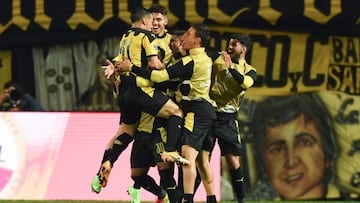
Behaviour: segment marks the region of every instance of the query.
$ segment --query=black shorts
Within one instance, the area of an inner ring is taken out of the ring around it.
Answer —
[[[151,134],[143,132],[138,132],[136,135],[132,148],[131,155],[131,168],[144,168],[151,167],[156,165],[156,163],[161,162],[161,160],[160,153],[164,151],[164,143],[162,140],[160,133],[155,133]]]
[[[134,124],[139,122],[141,116],[141,112],[145,112],[150,114],[156,116],[160,110],[170,98],[164,94],[160,91],[150,87],[146,88],[138,88],[133,87],[119,94],[119,105],[121,113],[121,122],[128,124]]]
[[[217,112],[217,120],[213,124],[209,133],[209,134],[204,142],[203,146],[203,150],[210,151],[210,153],[213,149],[215,144],[215,140],[217,139],[221,152],[222,157],[227,154],[242,155],[243,153],[243,147],[241,143],[241,140],[239,132],[239,128],[237,118],[237,113],[221,113]]]
[[[209,128],[211,127],[212,123],[214,120],[210,118],[202,117],[198,116],[194,113],[192,112],[188,112],[185,117],[184,122],[183,134],[182,139],[182,145],[189,145],[198,151],[202,149],[203,142],[206,137],[208,134]]]

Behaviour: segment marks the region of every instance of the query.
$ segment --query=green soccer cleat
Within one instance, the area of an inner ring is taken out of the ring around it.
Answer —
[[[163,199],[158,199],[158,197],[155,201],[155,203],[170,203],[167,193]]]
[[[140,189],[137,189],[132,186],[130,186],[127,191],[131,198],[131,203],[140,203]]]
[[[101,189],[101,185],[99,181],[99,176],[97,175],[95,175],[91,184],[91,188],[93,192],[98,193],[96,194],[100,193]]]

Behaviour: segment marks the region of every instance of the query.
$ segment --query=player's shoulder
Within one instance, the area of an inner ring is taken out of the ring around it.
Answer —
[[[247,68],[245,69],[249,71],[246,72],[248,72],[252,70],[256,72],[256,69],[250,64],[245,61],[244,66]]]
[[[144,38],[148,38],[150,42],[154,41],[156,38],[156,36],[150,31],[139,28],[133,28],[131,29],[133,33],[134,31],[134,35],[137,36]]]
[[[181,58],[181,60],[183,65],[185,65],[193,61],[192,57],[188,55]]]
[[[206,50],[206,54],[210,57],[213,62],[214,62],[220,58],[222,58],[219,56],[221,56],[220,52],[219,52],[215,50],[209,49],[210,50]]]

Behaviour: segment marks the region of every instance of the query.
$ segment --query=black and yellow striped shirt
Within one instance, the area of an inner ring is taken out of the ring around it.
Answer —
[[[124,57],[128,58],[132,63],[139,67],[147,68],[148,64],[148,57],[154,56],[158,56],[158,47],[157,40],[156,36],[149,31],[139,28],[131,28],[123,35],[120,41],[119,46],[119,51],[118,55],[112,61],[122,61]],[[148,87],[153,86],[153,83],[149,80],[140,77],[136,77],[130,73],[126,73],[122,75],[122,85],[128,85],[133,86],[133,83],[136,83],[137,86],[145,88]]]
[[[235,63],[233,61],[232,66],[234,66],[230,69],[227,68],[221,55],[214,61],[213,67],[212,78],[212,85],[210,93],[210,97],[215,100],[218,107],[218,111],[230,113],[236,113],[239,109],[239,102],[240,98],[244,95],[247,88],[251,87],[256,79],[256,70],[243,59],[241,59]]]

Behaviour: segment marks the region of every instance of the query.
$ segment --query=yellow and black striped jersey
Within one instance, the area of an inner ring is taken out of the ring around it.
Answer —
[[[123,34],[119,44],[119,51],[118,55],[112,61],[122,61],[124,56],[125,57],[129,58],[132,63],[138,65],[136,66],[147,68],[148,63],[147,57],[156,56],[158,55],[158,47],[157,40],[156,36],[149,31],[139,28],[130,28],[127,32]],[[148,87],[153,86],[153,82],[141,77],[137,77],[134,79],[136,84],[131,84],[134,82],[128,82],[128,84],[134,85],[145,88]],[[133,77],[135,76],[130,76],[130,73],[124,73],[123,76],[127,76]],[[122,77],[122,81],[126,81],[124,77]]]
[[[139,67],[147,67],[147,57],[154,56],[158,56],[158,47],[157,40],[156,36],[149,31],[139,28],[132,28],[126,32],[122,37],[119,44],[119,55],[112,60],[117,61],[122,61],[123,57],[129,58],[132,63]]]
[[[212,61],[210,57],[206,53],[204,48],[195,48],[189,50],[189,55],[182,58],[182,62],[185,67],[189,63],[193,63],[192,74],[187,73],[182,75],[182,79],[181,86],[189,84],[190,89],[188,93],[182,92],[182,100],[187,100],[191,101],[196,100],[205,100],[215,106],[214,100],[210,99],[209,95],[211,80],[211,73]]]
[[[211,105],[216,106],[215,102],[210,98],[209,94],[211,81],[212,61],[210,57],[205,53],[205,48],[202,47],[200,48],[189,49],[189,55],[184,57],[177,63],[172,66],[166,68],[162,70],[153,70],[145,69],[135,66],[132,67],[132,72],[145,78],[149,79],[154,82],[161,82],[176,78],[180,78],[181,82],[181,86],[182,100],[187,101],[208,101]]]
[[[162,36],[157,36],[157,40],[158,48],[160,53],[159,56],[162,62],[166,65],[171,61],[172,55],[172,51],[169,46],[171,38],[171,34],[167,33]]]
[[[225,65],[224,61],[221,55],[214,61],[213,65],[212,80],[212,85],[210,93],[210,97],[216,101],[218,107],[218,111],[224,110],[225,111],[230,111],[232,113],[237,112],[239,108],[239,101],[241,97],[245,95],[246,88],[243,84],[239,83],[233,76]],[[252,73],[250,80],[253,79],[252,84],[255,80],[255,76],[256,70],[243,59],[239,59],[238,63],[232,63],[232,68],[236,70],[240,74],[244,77],[249,73]]]

